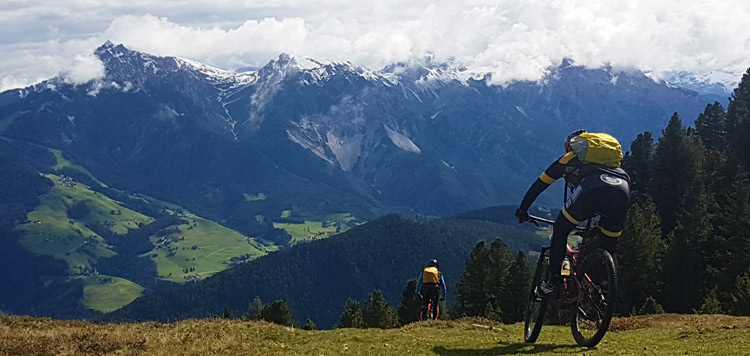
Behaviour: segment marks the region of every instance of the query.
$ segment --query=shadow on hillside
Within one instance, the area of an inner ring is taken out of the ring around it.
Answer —
[[[511,344],[502,344],[496,347],[489,349],[450,349],[440,346],[433,348],[434,352],[442,356],[457,356],[482,355],[523,355],[527,354],[531,355],[546,352],[552,352],[562,354],[568,353],[572,354],[576,354],[580,352],[581,348],[576,346],[568,345],[539,344],[513,343]]]

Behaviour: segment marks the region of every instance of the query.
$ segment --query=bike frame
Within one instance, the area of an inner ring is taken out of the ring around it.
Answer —
[[[568,277],[563,277],[562,290],[561,290],[559,302],[564,305],[570,305],[579,302],[582,298],[583,287],[577,272],[583,257],[582,251],[572,248],[566,244],[566,254],[571,264],[571,275]],[[592,222],[593,219],[589,219],[585,228],[577,226],[575,228],[584,239],[588,238],[591,232]],[[542,222],[554,226],[555,221],[531,215],[529,220],[538,225],[537,222]],[[568,297],[568,290],[569,280],[573,280],[573,286],[578,290],[574,297]],[[589,278],[588,276],[584,276],[584,278]],[[592,283],[590,279],[587,282]]]

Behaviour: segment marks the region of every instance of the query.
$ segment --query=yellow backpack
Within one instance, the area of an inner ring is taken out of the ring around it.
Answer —
[[[422,283],[434,283],[436,284],[440,282],[438,269],[435,267],[427,267],[423,269],[422,279]]]
[[[611,167],[620,167],[623,157],[621,146],[617,139],[606,133],[590,133],[586,132],[574,137],[570,141],[571,149],[582,162],[599,164]]]

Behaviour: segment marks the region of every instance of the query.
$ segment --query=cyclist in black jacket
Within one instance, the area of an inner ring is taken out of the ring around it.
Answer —
[[[629,193],[630,177],[622,168],[590,163],[585,163],[578,158],[571,148],[570,140],[586,132],[585,130],[577,130],[568,136],[565,143],[566,154],[551,164],[531,186],[526,193],[515,215],[519,219],[519,223],[529,221],[529,208],[537,197],[548,187],[558,179],[564,178],[566,182],[566,189],[571,189],[572,192],[555,221],[550,248],[550,266],[551,270],[550,283],[540,286],[543,293],[548,294],[556,291],[561,282],[560,269],[565,254],[568,234],[580,223],[596,215],[601,215],[598,224],[601,232],[597,244],[614,255],[618,238],[622,233],[629,204]]]

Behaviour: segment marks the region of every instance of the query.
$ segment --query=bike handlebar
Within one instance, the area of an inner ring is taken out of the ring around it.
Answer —
[[[538,226],[539,226],[538,222],[542,222],[550,225],[554,225],[555,221],[536,216],[532,215],[529,215],[529,221],[533,223]],[[576,225],[575,229],[580,231],[584,231],[587,229],[577,226]]]

